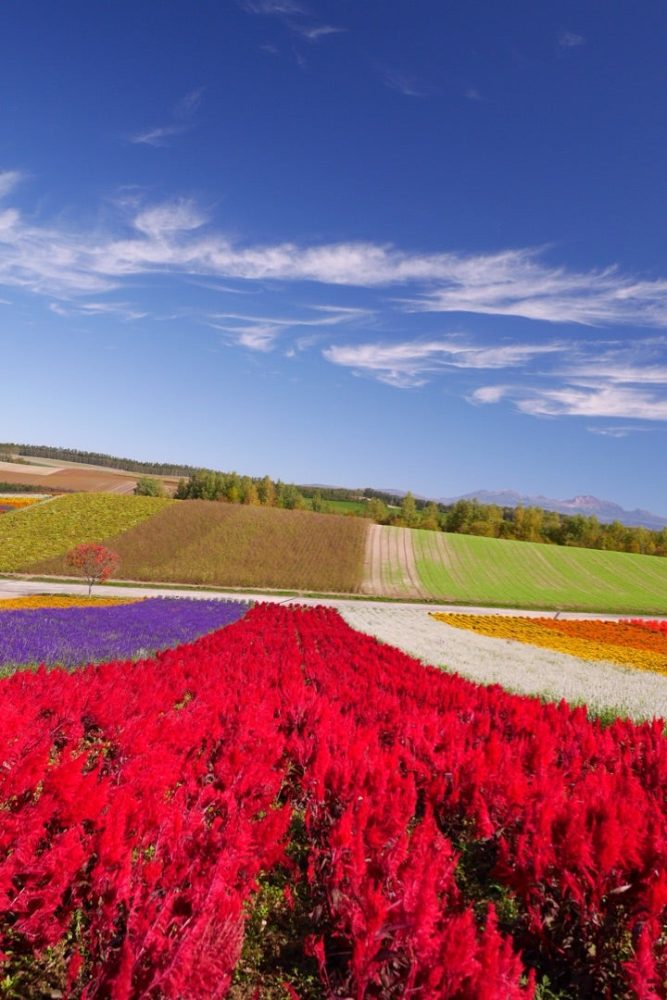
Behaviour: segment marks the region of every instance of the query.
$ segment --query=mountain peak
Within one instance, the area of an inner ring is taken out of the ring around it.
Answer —
[[[576,495],[569,499],[556,499],[538,495],[534,496],[521,494],[513,490],[490,491],[486,490],[479,490],[452,498],[440,498],[439,503],[452,504],[459,500],[475,500],[481,503],[509,507],[526,506],[539,507],[547,510],[570,515],[580,514],[588,516],[594,515],[602,522],[609,523],[616,520],[628,526],[649,528],[653,530],[660,530],[667,526],[667,518],[648,511],[636,509],[629,511],[612,501],[603,500],[588,494]]]

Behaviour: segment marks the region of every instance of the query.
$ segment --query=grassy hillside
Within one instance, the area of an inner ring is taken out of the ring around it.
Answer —
[[[667,613],[667,559],[655,557],[452,534],[442,534],[418,530],[410,532],[417,572],[421,586],[430,597],[461,602],[598,611]]]
[[[79,543],[99,541],[123,531],[151,517],[175,502],[167,499],[103,494],[77,494],[64,496],[11,513],[4,514],[0,520],[0,572],[27,572],[37,561],[65,553]]]
[[[337,592],[359,591],[362,579],[364,551],[367,523],[359,519],[334,515],[217,503],[195,500],[169,503],[155,516],[106,541],[121,557],[119,576],[125,579],[241,587],[259,587]],[[33,571],[60,573],[65,571],[64,560],[56,558],[32,566]]]

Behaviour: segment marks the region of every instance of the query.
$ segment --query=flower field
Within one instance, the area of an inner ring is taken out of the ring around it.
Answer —
[[[7,610],[0,602],[0,669],[5,673],[16,666],[40,664],[69,666],[98,661],[146,656],[155,651],[188,642],[238,619],[248,610],[244,603],[213,600],[154,598],[137,601],[105,601],[93,598],[88,604],[79,599],[55,606],[49,601]]]
[[[0,612],[7,610],[88,607],[99,607],[119,605],[134,603],[139,599],[134,597],[128,598],[107,598],[48,594],[44,595],[25,596],[7,599],[0,599]]]
[[[636,668],[667,674],[667,631],[660,628],[647,628],[643,623],[618,621],[578,620],[511,616],[433,613],[432,617],[448,625],[498,639],[511,640],[556,650],[587,660],[596,661],[600,660]]]
[[[663,620],[651,620],[633,619],[632,624],[649,630],[649,631],[667,634],[667,621]]]
[[[485,998],[562,997],[664,998],[667,952],[663,932],[667,893],[667,744],[661,726],[617,721],[605,729],[582,710],[507,694],[422,665],[399,651],[350,629],[333,610],[258,605],[225,629],[139,662],[110,662],[87,669],[14,674],[0,684],[0,806],[0,970],[5,996],[236,998]],[[107,611],[129,613],[148,602]]]
[[[74,494],[59,497],[47,503],[35,505],[28,509],[7,513],[0,518],[0,572],[17,572],[28,571],[32,564],[51,556],[63,554],[80,543],[102,541],[127,529],[158,512],[173,501],[163,498],[101,494]]]
[[[34,497],[12,497],[0,496],[0,514],[7,513],[17,510],[24,509],[42,501],[44,498],[40,496]]]

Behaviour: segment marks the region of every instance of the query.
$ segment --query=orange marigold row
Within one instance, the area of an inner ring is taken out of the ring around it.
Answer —
[[[433,613],[432,617],[449,625],[490,637],[517,641],[561,652],[587,660],[596,661],[603,660],[625,666],[663,673],[667,673],[667,646],[646,648],[641,645],[624,645],[622,641],[611,642],[610,638],[618,638],[625,635],[625,631],[610,632],[608,626],[614,627],[615,623],[591,621],[574,621],[560,622],[555,620],[514,616]],[[578,635],[576,626],[583,626]],[[596,633],[595,626],[603,626]],[[561,630],[560,625],[567,626]]]
[[[116,605],[123,605],[136,603],[144,598],[108,598],[50,595],[38,595],[0,600],[0,611],[13,610],[88,607],[100,607]]]

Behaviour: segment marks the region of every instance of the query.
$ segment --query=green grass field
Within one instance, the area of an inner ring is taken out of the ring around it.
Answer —
[[[482,604],[608,612],[667,614],[667,562],[665,558],[488,538],[415,530],[411,532],[417,571],[424,591],[432,598],[460,603]]]
[[[345,500],[322,500],[322,513],[334,513],[364,516],[367,510],[368,505],[365,501]],[[308,509],[312,509],[312,502],[310,499],[306,501]]]

